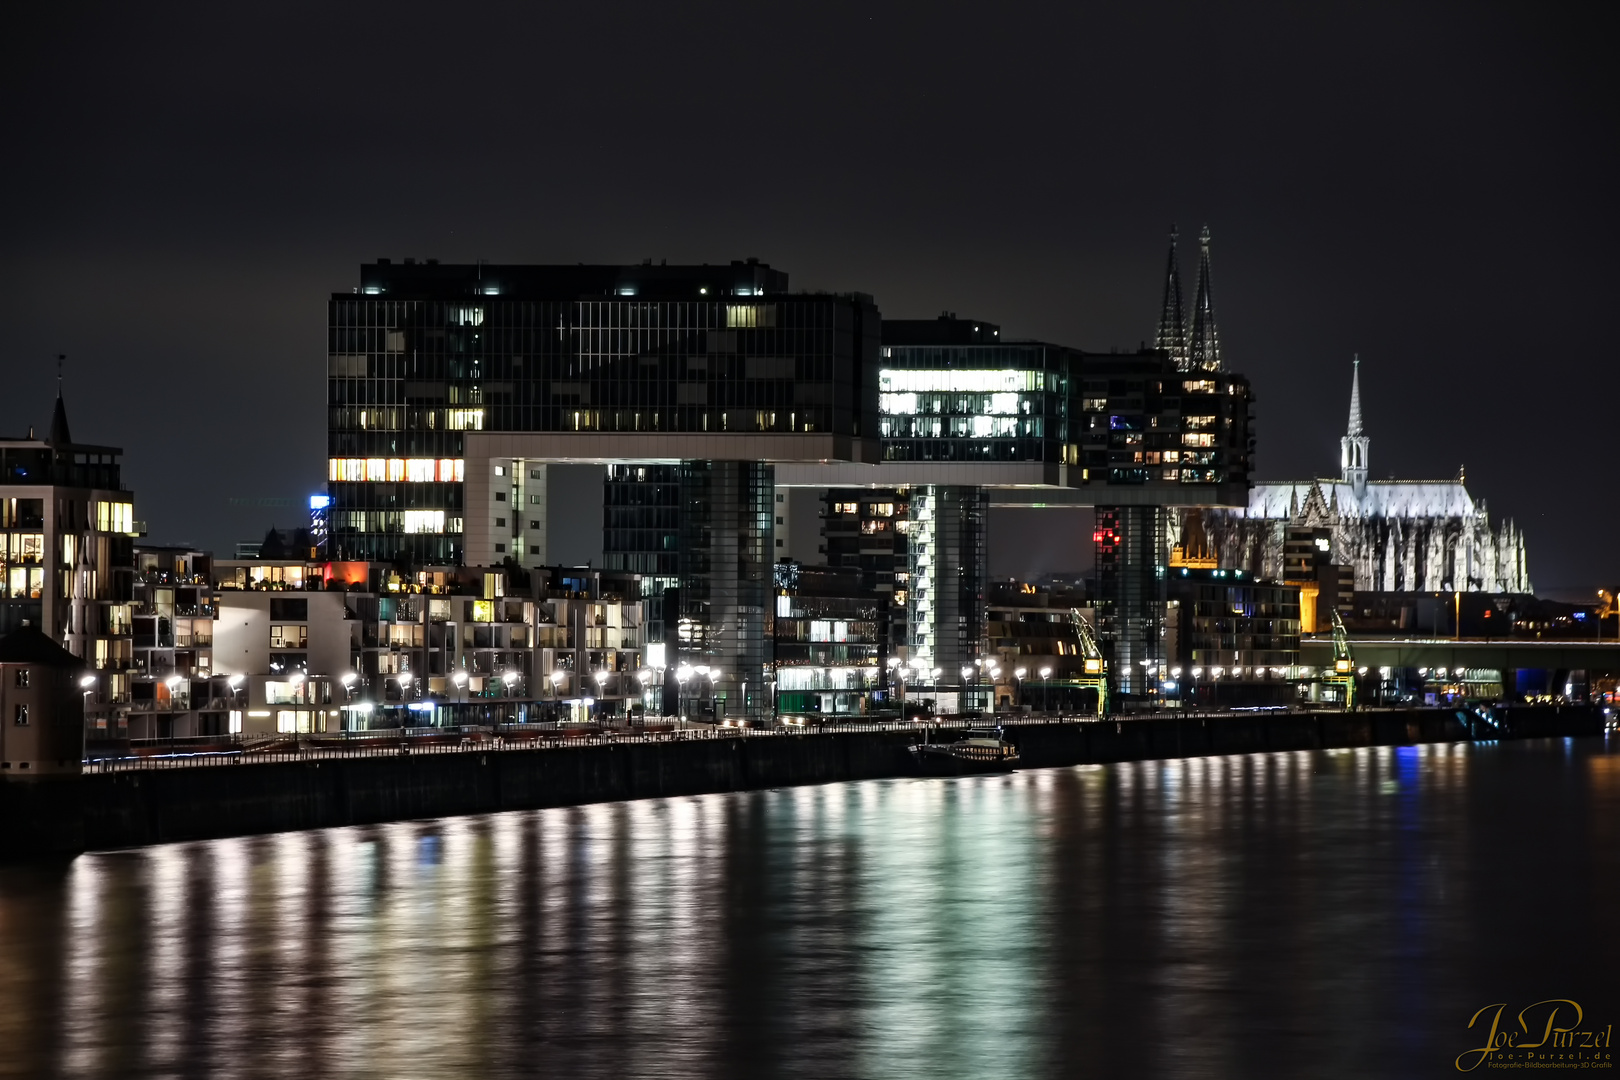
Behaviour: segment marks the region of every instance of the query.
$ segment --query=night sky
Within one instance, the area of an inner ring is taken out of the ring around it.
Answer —
[[[153,540],[230,547],[302,518],[303,498],[324,484],[324,300],[356,284],[358,264],[381,256],[521,262],[722,262],[754,255],[789,272],[796,288],[869,291],[890,317],[931,317],[946,309],[1000,323],[1005,333],[1101,349],[1137,346],[1155,329],[1168,225],[1180,223],[1189,295],[1200,224],[1214,231],[1214,296],[1226,365],[1249,375],[1257,391],[1258,479],[1337,473],[1353,353],[1360,353],[1374,477],[1451,478],[1465,464],[1470,490],[1524,526],[1537,590],[1586,589],[1620,579],[1612,536],[1620,519],[1609,483],[1620,442],[1614,338],[1615,29],[1557,5],[1315,4],[1214,11],[1216,5],[454,4],[95,5],[19,4],[0,40],[6,221],[0,255],[0,432],[48,425],[56,352],[68,353],[66,391],[76,438],[126,447],[128,478]],[[1081,513],[997,518],[995,570],[1024,573],[1083,565]],[[580,516],[558,556],[589,557],[601,516],[583,484]]]

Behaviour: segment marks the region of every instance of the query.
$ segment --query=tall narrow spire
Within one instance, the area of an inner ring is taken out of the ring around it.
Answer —
[[[72,441],[68,425],[62,393],[62,365],[65,360],[65,355],[59,354],[57,358],[58,370],[58,396],[56,400],[48,440],[52,445],[59,446],[69,445]]]
[[[1210,230],[1206,224],[1200,232],[1200,259],[1188,346],[1190,368],[1211,371],[1218,370],[1222,362],[1212,302],[1210,278]]]
[[[1155,348],[1166,351],[1174,362],[1178,370],[1185,371],[1188,366],[1187,344],[1181,285],[1177,255],[1178,231],[1174,223],[1171,228],[1167,271],[1165,281],[1161,314],[1155,339]]]
[[[1341,440],[1341,480],[1354,486],[1359,497],[1364,489],[1368,476],[1369,439],[1364,431],[1359,392],[1359,354],[1354,359],[1352,388],[1347,433]]]
[[[1350,437],[1364,434],[1359,389],[1359,354],[1356,354],[1353,361],[1353,379],[1347,433]]]

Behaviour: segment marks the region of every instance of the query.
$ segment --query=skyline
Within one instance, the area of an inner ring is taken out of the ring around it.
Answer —
[[[386,22],[306,7],[275,18],[43,11],[7,46],[7,115],[27,167],[0,180],[13,217],[0,341],[10,387],[0,400],[0,432],[48,424],[57,353],[67,353],[66,398],[78,434],[127,449],[129,481],[155,542],[185,539],[218,550],[295,520],[324,477],[324,296],[353,287],[357,265],[380,256],[527,262],[762,259],[791,273],[794,288],[870,291],[888,317],[928,318],[946,309],[999,323],[1007,333],[1104,351],[1153,340],[1170,222],[1189,240],[1206,221],[1213,231],[1214,290],[1226,363],[1255,383],[1258,481],[1334,471],[1352,355],[1360,353],[1373,476],[1442,480],[1466,465],[1472,491],[1526,530],[1533,581],[1544,591],[1604,584],[1620,571],[1601,539],[1620,519],[1588,486],[1610,440],[1600,413],[1570,415],[1574,396],[1601,402],[1615,387],[1592,339],[1616,276],[1590,233],[1605,209],[1600,178],[1611,151],[1586,136],[1613,112],[1595,45],[1567,39],[1558,23],[1476,13],[1465,25],[1436,7],[1376,20],[1323,11],[1271,19],[1172,12],[1016,14],[862,12],[808,26],[782,13],[718,7],[694,14],[507,13],[515,31],[464,53],[434,49],[433,21],[408,8]],[[353,103],[356,64],[385,58],[441,77],[387,81],[382,108]],[[1030,60],[991,85],[938,61],[1017,49]],[[535,36],[572,43],[535,64],[523,48]],[[731,93],[725,60],[770,92]],[[486,89],[474,110],[452,88],[467,81]],[[1144,57],[1166,76],[1140,79]]]

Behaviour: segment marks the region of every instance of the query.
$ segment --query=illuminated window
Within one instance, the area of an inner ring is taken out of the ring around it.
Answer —
[[[727,329],[754,328],[768,328],[776,326],[776,309],[774,305],[727,305],[726,310]]]
[[[484,420],[484,409],[449,409],[447,416],[447,425],[450,430],[483,430]]]
[[[1212,380],[1193,380],[1183,382],[1182,386],[1184,393],[1217,393],[1216,383]]]
[[[307,627],[302,625],[270,625],[270,648],[304,648],[307,644]]]
[[[329,462],[329,480],[336,482],[360,482],[364,481],[421,483],[430,482],[462,482],[464,478],[464,463],[463,459],[399,458],[386,459],[332,458]]]
[[[942,392],[981,393],[1008,393],[1033,392],[1045,389],[1044,373],[1039,371],[1011,370],[879,370],[879,390],[886,394]]]
[[[1214,445],[1214,435],[1207,433],[1189,433],[1182,436],[1182,445],[1190,447],[1209,447]]]
[[[403,515],[403,531],[408,534],[441,533],[445,532],[446,516],[444,510],[404,510]]]
[[[131,503],[113,502],[97,502],[97,526],[99,531],[110,532],[129,533],[133,531],[133,507]]]

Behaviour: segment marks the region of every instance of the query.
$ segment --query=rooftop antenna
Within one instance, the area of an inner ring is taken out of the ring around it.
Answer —
[[[62,397],[63,381],[63,365],[66,358],[66,354],[57,354],[58,397]]]

